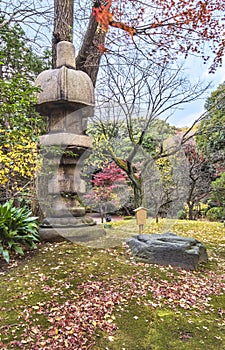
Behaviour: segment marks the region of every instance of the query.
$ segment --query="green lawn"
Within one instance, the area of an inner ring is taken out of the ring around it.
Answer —
[[[115,222],[107,226],[107,236],[89,246],[70,243],[61,243],[40,245],[36,251],[28,254],[27,258],[12,261],[7,269],[1,260],[0,281],[0,349],[47,349],[55,350],[74,349],[162,350],[225,350],[225,229],[222,223],[187,221],[162,221],[158,224],[149,219],[144,232],[148,233],[170,231],[186,236],[197,238],[205,244],[209,257],[208,264],[201,266],[198,271],[188,271],[136,262],[127,249],[124,243],[125,238],[139,232],[134,220]]]

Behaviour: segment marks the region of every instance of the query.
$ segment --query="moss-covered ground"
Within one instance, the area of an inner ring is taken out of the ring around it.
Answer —
[[[100,240],[84,245],[67,242],[51,244],[40,244],[37,250],[20,259],[14,258],[8,266],[0,259],[0,348],[4,350],[9,349],[50,350],[70,349],[149,350],[225,350],[225,229],[222,223],[216,223],[200,221],[161,221],[158,225],[152,220],[148,220],[144,233],[171,231],[181,235],[197,238],[206,246],[210,261],[195,271],[187,271],[176,268],[146,264],[135,261],[124,243],[125,238],[138,233],[135,220],[111,222],[106,228],[108,234]]]

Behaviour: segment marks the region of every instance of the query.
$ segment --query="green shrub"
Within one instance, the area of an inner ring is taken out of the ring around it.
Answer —
[[[37,218],[31,216],[31,211],[26,207],[18,208],[13,205],[13,200],[12,200],[0,206],[0,256],[1,254],[8,263],[9,261],[9,254],[13,251],[21,255],[24,255],[23,247],[28,246],[31,248],[35,248],[36,244],[39,240]]]
[[[111,229],[112,228],[112,224],[107,224],[109,223],[105,224],[104,223],[104,228]]]
[[[133,216],[124,216],[124,218],[122,219],[126,220],[130,220],[134,218]]]
[[[225,215],[225,209],[222,207],[214,207],[210,209],[209,209],[206,214],[206,216],[209,220],[214,221],[220,220],[224,219]]]
[[[177,218],[180,219],[187,219],[187,214],[185,210],[179,210],[177,213]]]

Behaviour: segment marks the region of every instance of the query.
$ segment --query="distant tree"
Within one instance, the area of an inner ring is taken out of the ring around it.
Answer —
[[[211,189],[211,183],[215,175],[215,171],[210,161],[203,155],[197,151],[195,143],[192,139],[189,142],[185,144],[183,148],[187,159],[189,164],[188,171],[187,175],[189,180],[188,192],[186,201],[188,208],[188,216],[189,220],[194,220],[194,206],[203,200],[209,197]]]
[[[163,0],[143,1],[114,1],[110,0],[106,1],[97,0],[93,2],[92,14],[100,25],[97,27],[93,25],[93,20],[91,17],[87,31],[89,34],[89,40],[86,44],[84,40],[82,52],[86,52],[86,61],[82,56],[83,69],[88,60],[89,64],[93,63],[90,58],[92,53],[89,49],[88,44],[96,42],[99,48],[99,55],[109,52],[111,54],[114,50],[121,55],[121,50],[116,48],[121,45],[126,53],[130,51],[139,50],[150,60],[159,64],[176,60],[177,56],[182,54],[186,57],[190,54],[198,55],[203,58],[204,62],[208,61],[210,57],[214,57],[211,67],[211,71],[214,71],[217,66],[221,64],[225,46],[225,42],[219,33],[224,31],[223,16],[225,8],[224,1],[220,0],[211,2],[194,0],[186,1]],[[108,34],[102,43],[106,42],[106,46],[97,40],[100,26],[101,31]],[[213,55],[208,54],[212,49]],[[206,45],[209,51],[205,50]],[[124,32],[124,41],[122,38]],[[96,66],[96,57],[92,57],[95,59]],[[118,39],[118,31],[120,36]]]
[[[135,66],[135,60],[141,59],[137,54],[133,56],[132,63],[127,71],[126,64],[121,59],[105,67],[106,71],[105,77],[99,83],[96,90],[98,98],[95,117],[92,122],[94,124],[95,142],[97,151],[101,150],[102,153],[117,164],[122,170],[126,172],[132,186],[134,195],[134,206],[138,207],[142,205],[144,200],[143,185],[143,179],[145,170],[150,159],[165,158],[169,153],[174,153],[180,148],[180,144],[176,145],[165,147],[165,140],[168,135],[168,127],[166,122],[159,123],[160,118],[167,120],[169,117],[178,106],[194,100],[201,96],[205,89],[199,84],[192,86],[183,75],[181,68],[175,69],[175,67],[170,69],[167,65],[160,67],[157,65],[150,64],[144,60],[142,70]],[[151,135],[151,130],[156,130],[156,123],[158,127],[157,135]],[[126,138],[126,142],[122,143],[123,138]],[[184,141],[180,139],[180,143]],[[127,147],[120,147],[123,145]]]
[[[2,20],[0,22],[0,30],[10,27],[18,26],[22,27],[27,34],[26,41],[28,41],[39,48],[39,51],[42,51],[43,47],[46,48],[50,43],[47,34],[51,31],[50,27],[52,26],[53,20],[53,0],[44,0],[46,1],[38,0],[35,1],[31,0],[11,0],[10,2],[7,0],[1,0],[0,16]]]
[[[110,162],[102,167],[102,169],[93,175],[92,180],[92,186],[89,190],[84,199],[85,203],[93,208],[97,209],[100,214],[103,223],[105,216],[107,212],[115,211],[115,208],[119,208],[122,206],[124,193],[128,187],[127,182],[127,178],[126,173],[121,170],[114,162]]]
[[[225,111],[225,83],[218,85],[218,87],[211,95],[207,100],[205,105],[206,111],[206,115],[202,121],[199,125],[197,133],[197,143],[198,147],[202,153],[214,163],[218,170],[218,173],[225,170]]]
[[[145,197],[145,206],[150,210],[151,215],[155,217],[157,222],[160,217],[173,218],[177,216],[178,211],[182,209],[187,197],[188,185],[189,185],[187,175],[188,167],[188,163],[182,150],[180,150],[170,157],[160,158],[154,162],[148,165],[148,169],[143,180]]]
[[[0,86],[0,112],[1,116],[0,123],[0,157],[1,161],[0,170],[0,201],[4,202],[12,197],[17,198],[22,192],[26,192],[34,183],[37,153],[36,148],[37,137],[43,127],[44,122],[35,111],[35,89],[32,83],[36,74],[42,70],[44,66],[37,56],[26,43],[26,38],[22,29],[17,25],[11,26],[6,23],[0,31],[0,40],[2,44],[0,51],[0,65],[1,69]]]
[[[171,0],[135,0],[96,0],[91,2],[87,1],[74,1],[75,13],[75,28],[82,28],[79,34],[80,46],[77,57],[77,68],[87,72],[95,85],[102,55],[110,55],[127,57],[129,52],[141,51],[144,57],[158,64],[174,61],[182,54],[185,58],[190,54],[197,55],[202,58],[205,63],[210,59],[211,71],[221,65],[224,52],[225,42],[222,34],[224,30],[224,15],[225,5],[223,0],[206,1],[192,0],[181,0],[177,1]],[[1,13],[4,17],[4,21],[0,25],[0,29],[7,23],[22,23],[35,41],[41,43],[48,40],[46,30],[53,22],[53,0],[40,1],[26,0],[15,1],[1,0]],[[57,11],[55,15],[64,20],[68,29],[73,27],[71,12],[67,4],[72,4],[72,1],[56,0],[55,4],[61,2],[62,7],[54,7],[68,12]],[[60,33],[54,32],[54,39],[60,40]]]
[[[220,174],[220,175],[216,180],[212,182],[212,191],[210,197],[211,200],[217,204],[217,206],[222,207],[223,207],[225,211],[225,172],[224,172]]]

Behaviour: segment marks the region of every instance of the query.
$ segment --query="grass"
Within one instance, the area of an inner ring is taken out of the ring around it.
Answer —
[[[11,349],[58,350],[62,349],[127,350],[225,350],[225,230],[223,224],[203,221],[198,222],[162,220],[157,224],[152,220],[148,220],[144,233],[171,231],[184,236],[194,237],[206,245],[210,261],[195,271],[186,271],[174,268],[147,264],[136,262],[127,250],[123,240],[139,232],[134,220],[114,221],[107,229],[107,236],[88,245],[78,245],[68,242],[40,245],[38,249],[24,258],[13,260],[8,267],[1,260],[2,268],[0,275],[0,344],[2,350]]]

